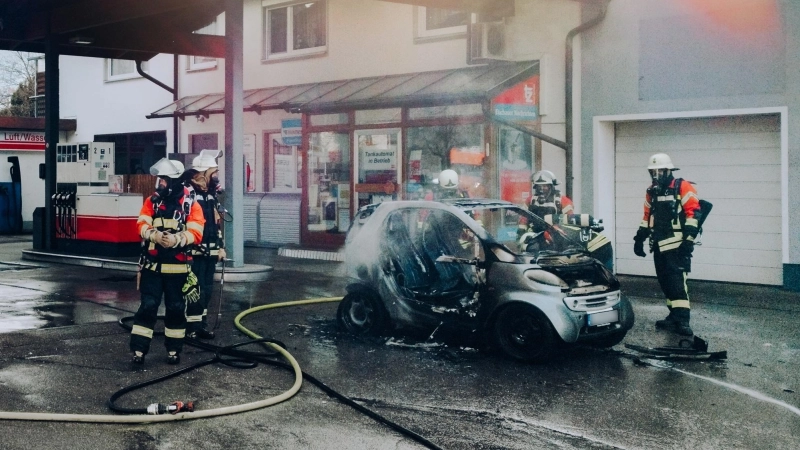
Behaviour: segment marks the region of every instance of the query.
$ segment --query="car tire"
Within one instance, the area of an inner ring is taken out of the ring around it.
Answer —
[[[610,348],[620,343],[625,337],[628,331],[620,331],[589,342],[589,346],[597,348]]]
[[[504,354],[519,361],[538,363],[544,362],[551,358],[558,343],[558,339],[548,318],[538,309],[529,305],[517,304],[506,307],[499,312],[494,322],[492,331],[495,343]]]
[[[385,310],[378,297],[367,292],[363,291],[355,291],[347,294],[340,303],[337,312],[337,318],[340,324],[349,332],[356,335],[380,335],[384,330],[388,321],[388,315]]]

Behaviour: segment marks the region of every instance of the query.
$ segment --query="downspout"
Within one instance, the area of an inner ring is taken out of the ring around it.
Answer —
[[[596,17],[572,29],[567,35],[566,42],[565,62],[566,66],[565,75],[565,126],[566,158],[566,175],[565,194],[572,199],[573,195],[573,120],[573,95],[572,91],[573,77],[573,41],[574,37],[598,24],[604,19],[610,0],[607,0]]]
[[[178,92],[177,88],[178,84],[178,54],[174,55],[173,68],[173,82],[174,88],[170,87],[146,73],[142,70],[142,61],[138,60],[135,61],[137,73],[144,78],[173,94],[173,101],[178,101]],[[174,153],[178,153],[178,117],[173,115],[173,145]]]

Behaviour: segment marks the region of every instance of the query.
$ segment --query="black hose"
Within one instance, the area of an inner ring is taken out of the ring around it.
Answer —
[[[185,343],[191,346],[216,353],[214,358],[191,365],[184,368],[150,380],[125,387],[114,393],[108,401],[109,408],[116,412],[127,414],[147,414],[147,408],[123,408],[115,405],[115,401],[125,394],[188,372],[203,366],[218,362],[232,367],[245,369],[254,368],[260,363],[292,370],[292,366],[286,363],[268,358],[280,355],[276,352],[269,353],[244,351],[237,348],[248,345],[272,343],[285,349],[288,347],[279,341],[267,338],[256,339],[227,346],[218,346],[192,338],[185,338]],[[347,397],[306,372],[302,371],[303,378],[316,386],[329,396],[382,424],[396,431],[433,450],[442,450],[442,448],[420,435],[392,421]],[[124,323],[133,319],[133,316],[120,318],[118,323],[124,328],[130,331],[132,327]],[[163,315],[158,317],[163,320]]]

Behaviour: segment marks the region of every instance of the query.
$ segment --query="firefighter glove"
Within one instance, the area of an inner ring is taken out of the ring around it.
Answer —
[[[694,244],[692,241],[688,240],[683,240],[680,245],[679,250],[682,255],[691,257],[690,256],[692,255]]]
[[[148,240],[153,243],[160,243],[161,239],[161,237],[163,233],[157,230],[150,230],[149,237],[148,235]]]
[[[636,240],[634,246],[634,253],[638,256],[642,257],[646,257],[646,254],[644,250],[644,245],[643,247],[644,241],[642,240]]]
[[[177,246],[179,242],[177,235],[169,233],[162,233],[160,243],[160,245],[166,248],[172,248]]]
[[[636,234],[634,238],[634,241],[639,242],[643,242],[649,237],[650,233],[650,229],[645,227],[640,226],[638,229]]]
[[[226,256],[226,253],[224,249],[222,248],[221,247],[218,251],[218,261],[222,261],[225,260]]]

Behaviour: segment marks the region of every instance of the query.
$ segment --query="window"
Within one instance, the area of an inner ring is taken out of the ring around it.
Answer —
[[[141,77],[136,70],[136,64],[134,60],[111,59],[106,59],[106,81],[114,81]],[[146,72],[149,70],[149,63],[146,61],[142,61],[142,70]]]
[[[268,152],[271,149],[271,159],[272,163],[269,169],[269,191],[279,193],[301,193],[301,179],[300,164],[297,145],[285,145],[281,133],[265,133],[265,146],[269,146]]]
[[[198,56],[188,56],[188,65],[187,70],[191,71],[200,70],[212,69],[217,67],[217,59],[212,57]],[[198,30],[194,31],[194,34],[215,35],[220,35],[224,36],[224,31],[220,30],[222,22],[220,15],[213,22]]]
[[[419,41],[434,40],[444,38],[462,37],[466,35],[467,27],[470,20],[470,15],[467,11],[450,10],[435,8],[419,7],[415,7],[415,40]]]
[[[275,59],[321,53],[326,50],[327,42],[327,19],[326,2],[321,0],[273,8],[265,7],[265,59]]]

